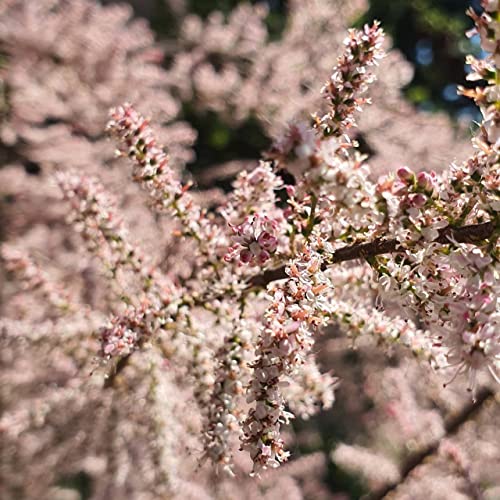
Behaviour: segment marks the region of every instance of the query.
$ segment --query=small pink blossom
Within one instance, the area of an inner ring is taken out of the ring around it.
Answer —
[[[258,265],[262,265],[266,263],[277,250],[278,240],[276,232],[277,226],[277,222],[265,216],[261,217],[257,215],[253,215],[246,218],[242,224],[232,227],[234,235],[232,239],[235,244],[230,249],[225,258],[229,262],[238,253],[240,262],[244,264],[252,263],[256,261]]]

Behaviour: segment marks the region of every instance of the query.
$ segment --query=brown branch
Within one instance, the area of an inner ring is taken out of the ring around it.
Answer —
[[[328,265],[346,261],[371,257],[382,254],[391,253],[401,251],[397,240],[378,238],[372,242],[352,245],[339,249],[330,256]],[[439,236],[436,241],[442,243],[447,243],[451,239],[457,242],[464,243],[474,243],[482,241],[486,239],[492,235],[495,227],[494,222],[492,221],[485,223],[466,226],[457,229],[449,227],[442,229]],[[251,278],[248,283],[250,289],[254,287],[264,287],[271,282],[287,277],[285,270],[285,265],[281,267],[273,270],[266,271],[262,274]],[[104,388],[113,388],[117,377],[128,364],[132,352],[130,354],[120,359],[106,380]],[[217,298],[224,298],[221,296],[207,298],[195,300],[194,304],[200,305],[210,300]],[[328,266],[324,263],[323,270]]]
[[[390,239],[378,238],[371,242],[367,243],[360,243],[345,247],[336,251],[330,256],[328,265],[356,259],[363,259],[383,254],[399,252],[403,251],[396,239]],[[484,240],[492,236],[495,226],[494,221],[466,226],[459,228],[453,228],[449,226],[441,230],[439,236],[435,241],[442,243],[448,243],[452,240],[461,243],[476,243]],[[273,270],[265,271],[263,274],[256,276],[249,280],[250,287],[266,287],[270,282],[281,279],[286,278],[285,266]],[[326,268],[327,264],[322,267]]]
[[[409,475],[429,457],[438,451],[440,445],[443,439],[447,438],[457,433],[465,423],[475,416],[484,406],[488,401],[493,400],[495,396],[494,392],[486,388],[480,391],[475,400],[463,407],[461,411],[453,415],[445,421],[445,432],[444,436],[436,440],[420,451],[410,456],[403,464],[400,471],[401,477],[399,481],[387,484],[378,490],[369,494],[362,499],[366,500],[380,500],[382,499],[402,485]]]

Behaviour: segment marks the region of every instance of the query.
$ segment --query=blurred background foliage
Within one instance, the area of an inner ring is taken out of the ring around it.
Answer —
[[[466,39],[464,33],[472,27],[472,22],[466,15],[466,10],[471,7],[480,12],[480,0],[369,0],[369,7],[366,13],[354,22],[354,26],[359,26],[374,19],[380,20],[386,32],[390,34],[394,44],[415,67],[413,80],[404,90],[406,98],[418,108],[430,112],[445,111],[454,119],[470,122],[478,118],[478,112],[469,99],[456,95],[457,85],[471,86],[464,78],[469,68],[465,64],[465,54],[481,55],[477,38]],[[183,116],[199,133],[196,149],[196,160],[190,167],[195,172],[215,163],[241,158],[256,159],[269,144],[269,140],[261,129],[257,120],[251,119],[237,128],[232,127],[211,111],[201,113],[187,103],[183,107]],[[147,17],[160,40],[175,39],[179,26],[175,14],[164,0],[128,0],[140,16]],[[287,23],[287,0],[253,0],[252,3],[265,3],[269,11],[266,22],[271,40],[279,38]],[[242,0],[187,0],[188,11],[205,18],[212,12],[218,10],[227,15]]]
[[[465,76],[465,55],[471,53],[479,56],[480,48],[476,38],[467,40],[463,34],[472,27],[472,21],[464,13],[470,7],[480,12],[480,0],[400,0],[396,1],[384,0],[370,0],[370,7],[363,19],[359,20],[359,24],[378,18],[387,32],[392,36],[395,45],[415,67],[415,76],[406,90],[406,97],[420,108],[431,111],[444,110],[455,118],[465,115],[475,117],[475,108],[471,106],[470,101],[456,94],[456,85],[466,85]]]

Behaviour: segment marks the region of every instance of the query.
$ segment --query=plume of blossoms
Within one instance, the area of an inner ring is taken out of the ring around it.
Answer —
[[[157,327],[158,316],[161,316],[159,312],[144,300],[141,305],[137,307],[128,307],[124,313],[113,317],[109,320],[107,325],[104,326],[98,331],[101,342],[101,356],[105,359],[109,359],[112,357],[120,358],[128,355],[144,343],[151,338]]]
[[[213,272],[217,266],[218,256],[227,246],[227,242],[223,232],[219,226],[212,223],[206,212],[194,200],[189,191],[190,184],[182,185],[168,165],[168,157],[157,141],[154,132],[150,126],[148,121],[128,103],[111,110],[111,118],[107,126],[108,133],[117,139],[119,146],[119,154],[130,157],[133,162],[133,180],[139,184],[148,194],[152,202],[152,206],[156,211],[171,214],[180,223],[182,235],[195,241],[198,253],[200,257],[199,268],[209,261]],[[206,279],[214,280],[215,276],[206,276]]]
[[[469,375],[469,389],[475,392],[477,371],[485,367],[498,379],[495,373],[498,368],[500,340],[498,336],[498,326],[499,255],[498,236],[493,236],[490,242],[481,247],[454,241],[437,241],[442,230],[448,228],[448,223],[440,220],[438,211],[427,211],[424,216],[412,219],[418,223],[417,229],[410,221],[401,231],[405,236],[400,242],[407,248],[399,259],[377,258],[375,266],[379,273],[382,295],[407,307],[411,307],[420,317],[435,338],[435,345],[443,350],[443,366],[457,366],[456,374],[466,370]],[[499,224],[498,216],[487,224]],[[430,225],[433,218],[436,226]]]
[[[377,284],[373,282],[373,271],[367,263],[347,268],[335,267],[328,269],[328,274],[331,281],[336,284],[335,293],[331,293],[331,300],[333,304],[331,317],[336,323],[354,342],[362,336],[368,336],[375,340],[378,345],[389,345],[398,343],[408,348],[416,355],[423,359],[434,360],[435,354],[432,340],[428,336],[425,331],[418,327],[412,318],[404,317],[393,312],[389,315],[379,302]]]
[[[242,448],[248,450],[254,463],[254,472],[258,473],[268,467],[277,467],[288,458],[289,452],[285,451],[283,441],[279,434],[281,426],[288,423],[293,415],[285,409],[285,401],[281,388],[285,377],[291,377],[297,368],[303,364],[314,343],[311,330],[325,324],[326,313],[330,310],[330,305],[324,299],[324,292],[333,286],[321,269],[322,258],[316,251],[307,249],[287,267],[288,280],[270,287],[268,293],[272,294],[272,303],[266,313],[264,328],[256,349],[256,360],[253,365],[254,376],[249,388],[247,400],[255,405],[250,411],[243,425],[244,435],[242,442]]]
[[[142,268],[142,258],[138,255],[136,250],[128,241],[128,234],[118,213],[116,203],[96,178],[81,176],[77,174],[60,172],[56,174],[56,179],[61,189],[64,199],[68,201],[71,209],[69,220],[81,234],[89,251],[98,255],[114,276],[121,267],[128,266],[137,271]]]
[[[462,94],[473,99],[481,111],[483,118],[480,135],[475,139],[477,143],[484,142],[491,144],[494,151],[498,153],[500,146],[500,112],[496,103],[500,100],[500,87],[498,83],[497,72],[500,65],[500,48],[497,34],[500,29],[500,23],[497,16],[498,10],[498,1],[487,1],[482,4],[484,11],[480,16],[471,8],[467,11],[475,23],[475,28],[468,33],[469,37],[479,33],[481,48],[490,55],[486,59],[478,60],[469,54],[466,62],[471,65],[473,71],[466,76],[469,81],[484,80],[488,82],[486,86],[473,89],[459,89]]]
[[[271,259],[285,230],[286,222],[282,210],[276,207],[276,190],[282,186],[281,180],[271,171],[270,167],[263,164],[248,176],[242,175],[238,182],[233,197],[219,210],[222,217],[236,226],[228,232],[221,220],[211,216],[196,203],[189,192],[189,185],[182,185],[168,166],[168,157],[158,144],[154,133],[147,120],[130,105],[126,104],[112,110],[107,131],[119,141],[120,154],[130,157],[133,162],[133,178],[149,195],[155,210],[173,215],[180,225],[180,234],[194,242],[198,254],[189,286],[199,288],[200,279],[211,284],[210,290],[220,295],[244,288],[243,277],[248,273],[248,269],[235,270],[236,265],[231,266],[223,265],[222,256],[228,255],[226,262],[232,260],[227,251],[229,244],[233,242],[232,255],[239,253],[241,263],[254,261],[260,266]],[[204,290],[192,290],[201,295],[206,293],[206,286]]]
[[[238,326],[224,341],[223,345],[216,354],[217,363],[215,379],[213,390],[209,403],[208,413],[205,425],[204,436],[206,454],[217,467],[229,473],[233,473],[233,458],[234,438],[239,438],[241,434],[240,421],[243,415],[241,401],[245,393],[245,389],[251,377],[250,361],[253,357],[253,342],[255,338],[255,333],[248,320],[240,319]]]
[[[204,426],[205,455],[221,470],[233,475],[234,463],[234,446],[238,439],[243,437],[242,419],[246,415],[242,400],[253,373],[255,356],[254,347],[258,338],[258,325],[247,317],[235,318],[234,332],[225,338],[222,346],[216,354],[216,376],[212,395],[208,405],[209,409]],[[289,376],[283,378],[282,389],[288,405],[303,418],[316,414],[318,410],[330,408],[334,401],[333,391],[338,380],[329,373],[320,373],[313,356],[308,356],[303,363],[297,363]]]
[[[278,207],[277,192],[285,187],[281,178],[274,172],[270,163],[262,161],[252,172],[243,171],[234,182],[234,189],[227,202],[219,211],[233,233],[229,235],[230,247],[224,258],[228,262],[235,261],[241,264],[249,264],[238,271],[243,275],[249,275],[251,267],[255,266],[259,269],[270,267],[273,263],[282,259],[289,250],[287,231],[286,211]]]
[[[382,47],[383,37],[383,31],[376,22],[371,26],[366,25],[362,30],[350,30],[349,35],[344,42],[346,48],[342,56],[338,60],[329,82],[323,87],[322,92],[331,110],[321,117],[314,117],[314,124],[327,136],[334,135],[339,136],[354,124],[354,112],[360,110],[362,105],[368,101],[361,96],[366,90],[369,83],[374,80],[374,75],[369,72],[368,68],[374,65],[383,55]]]
[[[318,367],[314,356],[308,356],[304,361],[302,365],[298,367],[288,383],[288,385],[284,384],[284,395],[290,409],[293,413],[303,419],[307,419],[316,414],[319,408],[326,410],[332,407],[335,400],[334,389],[339,379],[334,377],[329,373],[322,373]]]
[[[120,148],[117,153],[120,155],[127,156],[133,160],[133,179],[150,195],[153,208],[158,211],[165,211],[174,213],[178,218],[199,218],[189,210],[198,210],[193,205],[193,200],[186,192],[190,186],[182,186],[168,165],[169,159],[162,147],[157,144],[156,137],[148,121],[130,105],[127,103],[112,110],[110,114],[111,118],[107,125],[107,132],[116,137],[119,142]]]
[[[230,193],[228,202],[222,211],[223,218],[231,225],[237,225],[242,223],[244,219],[256,213],[272,216],[275,220],[280,212],[277,208],[277,191],[284,187],[283,181],[275,172],[272,167],[270,162],[261,161],[257,167],[250,172],[245,170],[240,173],[233,184],[233,191]]]

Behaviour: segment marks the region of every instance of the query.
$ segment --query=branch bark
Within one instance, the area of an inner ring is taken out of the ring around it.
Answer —
[[[396,239],[390,239],[378,238],[371,242],[356,244],[342,248],[333,253],[330,259],[330,264],[340,263],[345,261],[368,258],[383,254],[399,252],[403,251]],[[458,228],[447,227],[442,229],[439,236],[435,241],[442,243],[447,243],[451,240],[461,243],[476,243],[484,240],[492,236],[495,226],[494,221],[484,223],[465,226]],[[286,278],[285,266],[276,269],[267,271],[249,280],[250,287],[264,287],[271,282],[277,280]],[[329,267],[325,265],[324,268]]]

